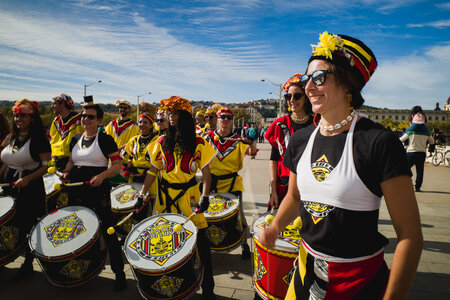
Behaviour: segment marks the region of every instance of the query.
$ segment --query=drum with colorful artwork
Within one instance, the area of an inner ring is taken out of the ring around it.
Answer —
[[[136,203],[142,187],[144,185],[141,183],[128,183],[126,184],[122,184],[112,189],[110,194],[111,198],[111,209],[113,213],[115,223],[119,222],[122,218],[129,214],[133,209],[133,208]],[[124,223],[116,228],[117,235],[121,237],[126,237],[131,230],[132,226],[139,223],[135,218],[130,218]],[[148,207],[147,209],[152,209]]]
[[[210,249],[216,251],[226,251],[231,250],[239,246],[243,241],[244,234],[242,224],[241,217],[239,211],[239,200],[237,196],[229,193],[216,193],[214,194],[210,194],[210,205],[208,209],[204,214],[208,224],[208,227],[206,231],[207,236],[210,242]]]
[[[20,225],[17,219],[15,201],[14,199],[8,196],[1,196],[0,199],[0,266],[5,265],[12,261],[22,253],[25,248],[26,244],[26,233],[20,231]]]
[[[203,272],[196,244],[197,234],[197,227],[190,221],[186,222],[180,232],[175,232],[172,227],[185,221],[186,217],[175,214],[158,214],[144,220],[134,227],[126,239],[123,247],[127,259],[132,268],[134,276],[138,283],[138,290],[145,299],[182,299],[194,293],[202,280]]]
[[[253,285],[257,293],[264,299],[284,299],[292,277],[294,273],[295,261],[298,255],[298,251],[301,240],[299,232],[299,228],[291,224],[286,227],[276,241],[274,249],[268,249],[261,244],[257,238],[257,233],[266,227],[265,218],[268,212],[257,219],[252,226],[253,239],[254,243],[253,256]]]
[[[36,224],[32,230],[29,240],[29,244],[31,249],[37,258],[49,282],[56,286],[65,287],[69,287],[78,286],[96,277],[103,269],[108,256],[106,245],[101,232],[99,220],[95,213],[91,210],[87,208],[79,206],[69,206],[57,210],[47,215]]]
[[[54,174],[46,174],[43,176],[43,180],[46,194],[47,210],[52,211],[58,207],[66,206],[68,202],[68,198],[67,193],[61,191],[61,189],[54,189],[55,183],[61,184],[62,183],[58,175]]]

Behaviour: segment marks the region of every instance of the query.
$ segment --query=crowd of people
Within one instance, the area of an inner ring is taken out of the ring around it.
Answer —
[[[106,234],[106,229],[114,223],[110,207],[111,178],[118,175],[143,184],[134,210],[146,216],[156,213],[173,213],[192,216],[192,198],[195,203],[193,222],[198,228],[197,244],[204,271],[202,287],[204,299],[214,299],[214,282],[210,248],[206,234],[207,222],[203,213],[209,208],[209,193],[225,192],[234,194],[240,201],[240,212],[245,235],[248,227],[242,207],[243,181],[238,172],[243,168],[245,155],[255,158],[258,152],[255,142],[267,140],[271,144],[270,166],[270,196],[267,210],[278,209],[272,223],[258,234],[259,241],[268,248],[272,248],[281,231],[299,215],[302,221],[299,257],[286,299],[382,299],[405,299],[411,285],[419,260],[423,243],[416,198],[411,181],[410,166],[415,164],[418,172],[415,189],[420,192],[426,143],[435,143],[424,125],[426,118],[421,110],[412,109],[411,126],[400,139],[390,131],[356,111],[364,102],[361,91],[377,68],[376,56],[362,41],[348,36],[325,33],[321,34],[319,44],[314,46],[305,74],[293,74],[283,87],[286,115],[277,119],[267,128],[258,128],[254,125],[234,129],[232,109],[216,104],[193,113],[191,103],[185,98],[174,96],[161,100],[159,108],[147,103],[140,103],[138,121],[130,120],[131,104],[123,100],[116,101],[120,116],[102,129],[103,108],[87,96],[80,113],[75,112],[72,98],[64,94],[54,97],[51,107],[57,116],[52,123],[48,141],[35,101],[24,99],[14,104],[11,133],[3,123],[0,177],[11,185],[3,191],[16,199],[18,215],[22,221],[21,234],[26,234],[42,215],[56,207],[46,207],[43,176],[52,163],[62,173],[61,181],[88,183],[69,190],[69,204],[90,207],[99,217],[110,256],[111,267],[116,276],[113,289],[120,292],[127,287],[118,237]],[[383,195],[398,239],[390,271],[385,263],[383,250],[389,241],[377,229],[380,204]],[[17,278],[26,278],[32,270],[33,255],[28,247]],[[242,259],[249,259],[251,254],[246,235],[242,247]],[[407,155],[401,141],[410,140]],[[202,175],[202,185],[194,178],[199,171]]]

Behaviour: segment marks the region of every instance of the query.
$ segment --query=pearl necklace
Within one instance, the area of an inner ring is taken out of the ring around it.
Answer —
[[[290,116],[292,120],[296,123],[300,123],[304,121],[309,118],[310,115],[308,114],[301,118],[297,118],[293,116],[295,115],[291,114]]]
[[[89,136],[85,134],[84,137],[86,139],[90,139],[94,138],[97,134],[99,132],[97,132],[93,135]]]
[[[353,120],[354,117],[356,112],[355,110],[352,110],[350,114],[345,119],[338,123],[334,125],[331,125],[327,127],[322,125],[322,120],[320,121],[318,126],[322,129],[329,132],[337,130],[343,127]]]

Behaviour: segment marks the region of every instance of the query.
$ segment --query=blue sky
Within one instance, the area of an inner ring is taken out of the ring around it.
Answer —
[[[62,92],[71,95],[77,103],[82,101],[83,87],[98,80],[103,82],[87,87],[87,93],[94,95],[95,102],[114,103],[118,98],[136,102],[138,95],[144,95],[141,101],[155,102],[174,94],[190,99],[226,102],[244,102],[257,99],[278,98],[278,87],[260,80],[265,78],[275,83],[284,83],[293,73],[305,71],[311,52],[311,44],[317,44],[319,35],[323,31],[348,35],[362,40],[372,49],[378,60],[378,69],[363,90],[366,104],[378,107],[407,108],[420,104],[425,109],[432,109],[439,100],[441,107],[450,95],[450,2],[429,0],[285,1],[271,0],[174,1],[160,0],[136,1],[70,0],[62,1],[0,0],[0,99],[15,100],[26,98],[37,100],[48,100]]]

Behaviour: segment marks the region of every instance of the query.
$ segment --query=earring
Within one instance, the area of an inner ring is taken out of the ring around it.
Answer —
[[[350,93],[348,93],[347,96],[348,107],[351,109],[355,108],[353,107],[352,98],[352,94]]]

